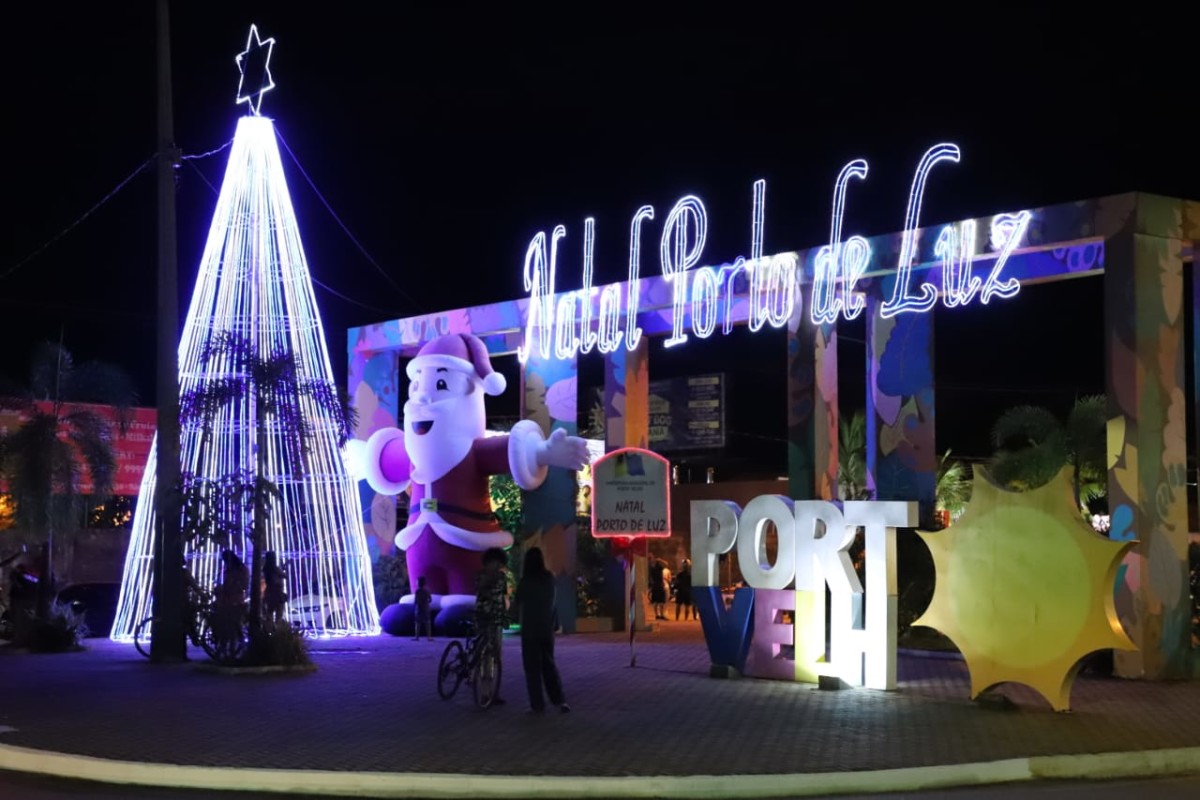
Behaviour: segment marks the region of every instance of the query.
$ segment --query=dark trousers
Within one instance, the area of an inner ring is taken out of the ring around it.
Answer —
[[[554,638],[552,634],[546,636],[521,636],[521,646],[523,665],[531,708],[541,710],[546,706],[542,688],[543,682],[551,704],[560,705],[565,702],[561,680],[554,658]]]

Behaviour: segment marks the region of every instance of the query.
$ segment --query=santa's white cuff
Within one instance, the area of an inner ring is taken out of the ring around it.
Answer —
[[[536,489],[543,483],[548,473],[548,467],[537,463],[537,454],[544,440],[540,426],[532,420],[521,420],[514,425],[509,434],[508,456],[510,469],[515,483],[521,488],[528,491]]]
[[[385,448],[394,441],[403,439],[403,431],[397,428],[390,427],[378,430],[370,436],[361,452],[363,460],[361,467],[362,473],[373,490],[384,495],[397,495],[405,491],[411,482],[409,478],[396,482],[384,476],[382,466],[382,455]]]

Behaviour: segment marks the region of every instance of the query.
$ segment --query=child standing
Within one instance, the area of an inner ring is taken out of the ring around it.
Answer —
[[[431,612],[432,593],[426,586],[426,579],[423,575],[418,580],[418,586],[414,596],[415,604],[415,634],[412,640],[416,641],[420,639],[423,629],[428,640],[432,641]]]

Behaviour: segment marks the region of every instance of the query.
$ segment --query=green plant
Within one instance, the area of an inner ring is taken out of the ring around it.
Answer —
[[[80,640],[86,636],[87,630],[82,614],[77,612],[68,605],[53,601],[43,613],[35,614],[16,628],[18,635],[14,645],[39,653],[52,653],[72,651],[80,648]]]
[[[997,421],[991,434],[996,449],[990,468],[992,476],[1003,486],[1020,492],[1045,485],[1066,465],[1071,466],[1073,490],[1076,503],[1081,509],[1105,496],[1107,487],[1106,443],[1107,439],[1106,399],[1102,394],[1078,398],[1063,424],[1049,409],[1024,404],[1006,411]]]
[[[308,666],[312,664],[308,641],[301,631],[286,621],[268,618],[262,621],[259,635],[252,640],[243,660],[244,665],[263,666],[282,666],[287,667]]]
[[[576,523],[577,538],[576,547],[576,611],[579,616],[586,617],[598,616],[604,613],[603,602],[605,591],[605,570],[610,557],[610,547],[606,541],[593,537],[590,533],[590,518],[577,518]]]
[[[857,411],[848,417],[842,416],[839,420],[838,471],[839,497],[843,500],[866,500],[871,498],[871,494],[867,487],[867,464],[866,417],[864,411]]]
[[[587,419],[587,424],[579,433],[580,436],[589,439],[593,439],[604,440],[606,435],[606,418],[603,403],[600,399],[594,402],[588,410]]]
[[[523,511],[521,490],[510,475],[504,474],[496,474],[489,477],[489,491],[492,508],[501,529],[512,534],[515,538],[519,538],[523,520]]]
[[[947,512],[953,519],[959,516],[964,512],[972,493],[971,469],[962,462],[950,460],[951,451],[947,450],[939,461],[936,489],[936,510]]]
[[[377,605],[380,610],[399,601],[401,597],[411,592],[411,585],[407,570],[406,562],[403,554],[380,555],[373,565],[373,580]]]

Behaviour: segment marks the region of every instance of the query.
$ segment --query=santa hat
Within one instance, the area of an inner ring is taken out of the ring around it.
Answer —
[[[506,379],[502,374],[493,370],[486,347],[481,339],[471,334],[446,334],[426,343],[408,365],[406,371],[410,378],[414,378],[415,369],[429,367],[443,367],[468,374],[478,380],[486,394],[493,396],[501,394],[506,389]]]

